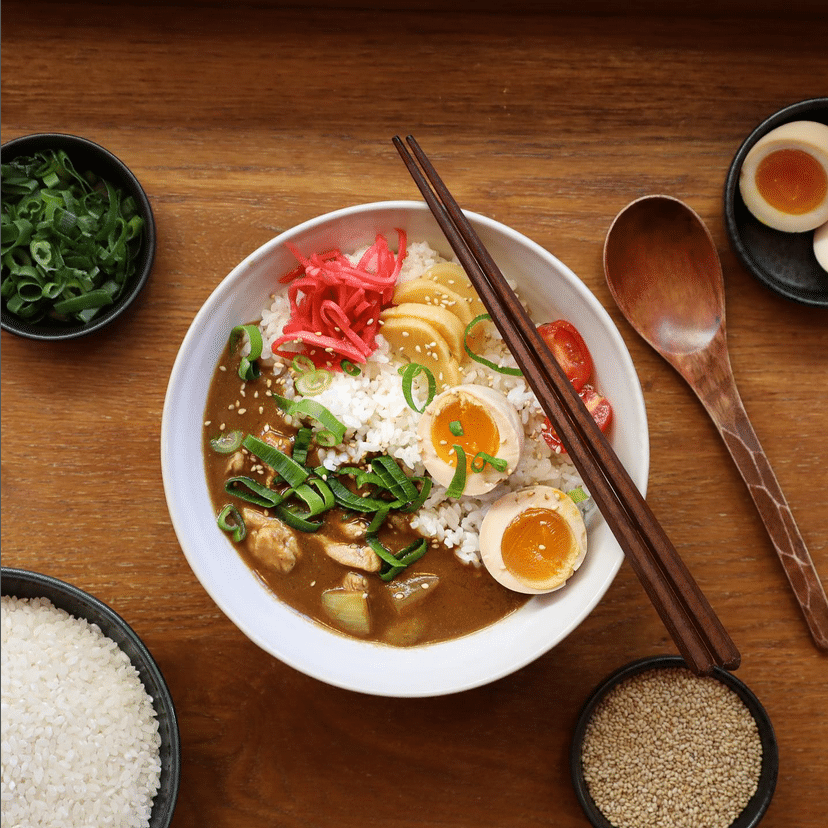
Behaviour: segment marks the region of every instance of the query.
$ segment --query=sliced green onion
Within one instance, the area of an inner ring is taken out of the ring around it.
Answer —
[[[279,518],[288,525],[293,528],[306,533],[311,533],[319,530],[324,524],[324,520],[318,521],[310,521],[308,512],[301,512],[292,510],[281,505],[276,507],[275,511]]]
[[[403,513],[414,513],[422,506],[429,495],[433,484],[432,478],[427,477],[416,477],[410,479],[415,483],[420,483],[420,488],[417,497],[406,506],[399,510]]]
[[[398,501],[389,501],[373,497],[363,497],[354,493],[333,476],[326,481],[336,499],[337,504],[352,511],[367,513],[373,513],[383,509],[396,508],[402,504]]]
[[[316,366],[312,359],[305,354],[297,354],[292,361],[292,366],[297,373],[302,374],[307,372],[316,370]]]
[[[387,517],[390,510],[390,506],[378,509],[374,515],[366,530],[367,534],[376,534],[379,530]]]
[[[471,359],[490,368],[495,371],[502,374],[516,376],[522,376],[522,370],[515,368],[500,366],[493,362],[485,358],[474,353],[468,345],[468,338],[473,328],[482,321],[487,320],[491,320],[491,314],[485,313],[474,318],[465,329],[463,342],[465,351]]]
[[[272,508],[280,504],[290,494],[291,490],[281,493],[266,486],[248,476],[232,476],[225,481],[225,492],[244,501],[267,508]]]
[[[383,482],[381,477],[375,473],[367,470],[356,467],[340,467],[336,473],[340,475],[349,475],[354,477],[357,487],[361,488],[366,485],[373,485],[383,487]]]
[[[236,542],[240,542],[244,540],[247,534],[247,530],[246,525],[241,515],[236,507],[231,504],[226,504],[221,510],[217,517],[217,523],[220,529],[232,535],[232,539]]]
[[[462,425],[459,421],[451,421],[449,424],[449,429],[453,436],[464,436],[464,431]]]
[[[249,343],[249,354],[241,357],[238,372],[240,378],[246,381],[256,380],[261,374],[257,361],[262,356],[263,344],[261,332],[258,326],[253,324],[235,326],[231,331],[229,342],[230,351],[234,351],[241,336],[246,335]]]
[[[342,423],[326,408],[316,401],[305,398],[297,400],[290,400],[279,395],[274,392],[272,396],[283,411],[290,416],[301,418],[308,417],[318,422],[322,427],[316,438],[319,444],[328,447],[341,444],[347,427]]]
[[[433,481],[427,477],[408,477],[393,457],[381,456],[371,459],[372,472],[354,467],[341,467],[337,472],[339,476],[346,474],[354,477],[356,484],[360,488],[366,485],[373,485],[388,492],[395,499],[392,501],[383,501],[376,498],[370,499],[372,504],[381,503],[405,513],[413,513],[421,507],[430,493]],[[342,495],[343,505],[347,502],[355,502],[358,496],[363,504],[366,500],[342,487],[346,493]],[[359,511],[372,511],[363,508]]]
[[[323,501],[323,510],[326,511],[334,507],[336,503],[333,493],[326,481],[321,478],[311,476],[308,480],[308,484],[316,489]]]
[[[490,465],[499,472],[505,472],[508,466],[508,462],[504,459],[494,457],[487,453],[481,451],[475,455],[470,464],[471,470],[476,473],[480,473],[485,469],[486,465]]]
[[[244,435],[242,431],[238,430],[233,430],[222,434],[210,440],[210,445],[213,450],[221,454],[232,454],[241,447]]]
[[[292,491],[292,495],[303,501],[307,507],[307,512],[303,514],[308,518],[318,516],[334,506],[335,500],[331,490],[325,482],[317,478],[310,478],[308,482],[301,485]]]
[[[252,435],[247,435],[243,441],[243,446],[275,471],[277,475],[283,478],[291,488],[295,488],[305,481],[309,475],[309,471],[284,453]]]
[[[379,538],[375,535],[368,535],[365,540],[371,548],[385,564],[395,567],[400,563],[399,559],[380,542]]]
[[[104,289],[96,289],[78,296],[56,302],[53,307],[56,314],[65,316],[81,311],[89,309],[97,309],[113,303],[112,292]]]
[[[567,494],[575,504],[585,501],[589,499],[589,496],[584,490],[581,486],[577,486],[577,487],[567,492]]]
[[[427,550],[427,541],[423,538],[414,541],[402,550],[397,556],[398,560],[401,565],[408,566],[423,556]]]
[[[398,369],[402,379],[402,385],[404,397],[409,407],[418,413],[422,413],[431,402],[436,394],[436,381],[432,372],[425,366],[415,363],[410,363]],[[413,383],[415,379],[420,373],[424,373],[427,381],[427,398],[422,407],[418,407],[415,402],[413,396]]]
[[[322,429],[317,435],[317,442],[324,447],[333,447],[341,443],[341,439],[337,439],[335,433],[329,430]]]
[[[311,442],[312,432],[310,428],[305,427],[301,427],[298,431],[294,439],[292,454],[292,459],[297,463],[302,465],[306,464],[308,452]]]
[[[50,150],[14,159],[2,165],[2,290],[4,309],[33,323],[49,318],[85,324],[118,299],[137,272],[144,225],[143,219],[138,215],[134,199],[123,191],[89,173],[84,176],[78,174],[64,150]]]
[[[455,471],[449,486],[446,492],[446,496],[454,499],[458,498],[462,495],[465,488],[466,480],[466,455],[462,446],[455,444],[453,447],[457,458]]]
[[[304,396],[313,396],[321,393],[329,387],[333,380],[333,376],[331,372],[324,369],[316,369],[302,374],[296,378],[294,384],[297,391]]]
[[[296,379],[294,384],[297,391],[304,396],[314,396],[325,390],[333,382],[333,376],[330,371],[318,368],[310,357],[305,354],[297,354],[292,361],[292,366],[299,375]]]
[[[387,455],[383,455],[371,459],[371,467],[381,479],[385,488],[391,493],[394,498],[404,503],[408,503],[417,498],[419,493],[416,487],[410,479],[402,470],[394,459]]]
[[[351,361],[347,359],[343,359],[340,363],[340,367],[344,373],[355,377],[361,375],[361,368]]]
[[[380,574],[381,579],[387,582],[391,580],[424,555],[427,550],[427,542],[425,538],[416,540],[395,554],[386,549],[376,536],[368,534],[366,541],[383,563]]]
[[[281,520],[293,528],[306,533],[316,532],[324,524],[324,520],[311,520],[323,514],[333,507],[336,503],[333,493],[327,484],[322,479],[312,476],[306,482],[286,491],[279,501],[273,504],[274,511]],[[290,502],[295,498],[300,500],[306,508],[302,509],[297,504]]]

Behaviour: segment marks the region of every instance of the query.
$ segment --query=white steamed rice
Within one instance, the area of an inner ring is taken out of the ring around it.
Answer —
[[[160,738],[155,711],[136,670],[125,653],[95,625],[69,615],[44,598],[24,599],[2,596],[2,828],[147,828],[160,780]]]
[[[545,416],[533,393],[522,377],[499,373],[471,360],[464,367],[463,382],[487,385],[502,392],[517,411],[523,424],[526,437],[523,457],[515,473],[488,493],[479,497],[445,498],[446,489],[435,482],[428,500],[412,520],[412,526],[425,536],[438,540],[453,550],[461,561],[480,566],[479,529],[489,506],[506,493],[532,485],[547,485],[568,491],[583,483],[566,455],[558,455],[547,446],[540,433]],[[378,346],[357,377],[336,373],[329,388],[313,398],[331,411],[348,429],[343,445],[323,451],[323,464],[329,468],[359,462],[370,452],[384,452],[403,463],[416,475],[425,474],[415,433],[420,415],[406,404],[397,368],[401,363],[391,355],[386,340],[378,335]],[[263,335],[265,360],[271,356],[270,345],[281,334],[290,312],[286,291],[273,296],[271,305],[263,311],[260,327]],[[446,261],[424,241],[409,244],[400,278],[401,282],[416,278],[435,262]],[[493,336],[481,355],[498,365],[516,367],[516,363],[499,336]],[[272,370],[278,375],[284,371],[284,365],[276,359]],[[282,392],[289,398],[294,396],[290,382]],[[351,258],[356,261],[363,251],[357,251]]]

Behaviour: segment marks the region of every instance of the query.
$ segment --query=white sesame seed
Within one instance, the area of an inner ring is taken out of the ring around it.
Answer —
[[[762,748],[755,721],[739,697],[718,679],[697,677],[684,668],[653,669],[629,678],[614,688],[599,703],[587,727],[582,748],[583,773],[593,800],[610,823],[625,828],[671,828],[702,824],[707,828],[727,828],[744,808],[757,787],[761,766]]]

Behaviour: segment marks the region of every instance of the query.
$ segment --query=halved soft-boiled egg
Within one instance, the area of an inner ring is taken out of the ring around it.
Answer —
[[[483,563],[493,577],[507,588],[521,593],[536,594],[550,592],[561,588],[582,563],[587,552],[587,533],[582,514],[571,498],[559,489],[548,486],[535,486],[506,494],[492,505],[481,524],[480,535],[480,550]]]
[[[447,487],[451,484],[456,471],[458,454],[454,447],[459,444],[465,456],[466,478],[463,494],[474,496],[490,491],[501,481],[513,473],[519,463],[523,447],[524,434],[520,419],[515,409],[500,392],[485,386],[468,384],[453,387],[436,396],[423,412],[418,425],[418,438],[425,467],[435,481]],[[486,461],[486,457],[503,462],[495,464]],[[505,466],[501,471],[497,466]]]
[[[812,121],[795,121],[777,127],[758,140],[747,154],[740,171],[739,188],[746,206],[758,220],[774,229],[787,232],[804,232],[812,230],[828,221],[828,125]]]

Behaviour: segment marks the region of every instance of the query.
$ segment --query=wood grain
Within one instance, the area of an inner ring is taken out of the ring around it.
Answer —
[[[819,828],[828,798],[827,660],[813,645],[752,501],[715,428],[686,384],[629,328],[612,302],[600,266],[604,235],[617,211],[639,195],[661,191],[686,200],[707,222],[724,262],[730,355],[743,401],[824,581],[828,573],[828,473],[826,469],[828,311],[796,305],[767,291],[741,268],[728,246],[721,211],[725,173],[740,143],[761,120],[788,103],[825,94],[824,52],[828,23],[787,18],[783,4],[761,3],[762,19],[735,2],[728,18],[645,16],[623,18],[509,13],[431,12],[370,2],[357,9],[260,3],[232,9],[213,3],[153,4],[30,3],[8,0],[3,6],[2,139],[39,131],[66,131],[99,141],[130,165],[149,193],[158,224],[159,248],[153,277],[139,305],[114,328],[90,339],[55,347],[2,335],[2,563],[44,571],[90,590],[126,617],[153,650],[177,700],[185,768],[175,828],[279,826],[584,826],[569,780],[566,754],[575,717],[591,689],[614,668],[640,656],[673,651],[669,637],[627,565],[591,616],[559,646],[516,674],[459,696],[411,701],[377,699],[327,687],[284,666],[255,647],[217,609],[190,571],[169,523],[161,483],[159,452],[160,417],[170,368],[190,321],[219,280],[248,253],[283,229],[328,210],[365,201],[419,197],[391,143],[393,134],[413,131],[462,205],[509,224],[551,251],[577,272],[615,320],[639,371],[650,420],[651,468],[648,501],[742,651],[740,677],[756,691],[774,721],[782,756],[778,788],[762,828]]]

